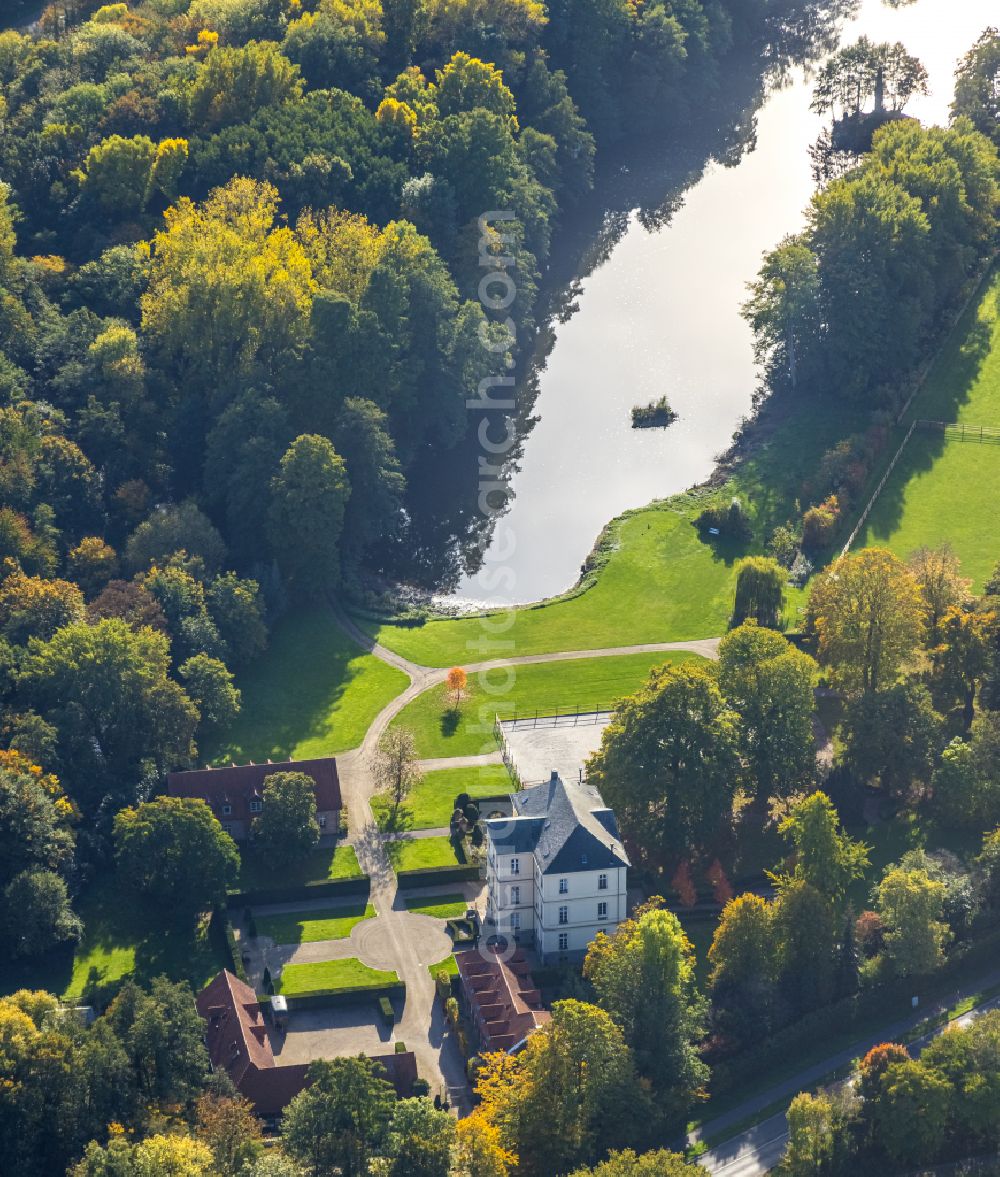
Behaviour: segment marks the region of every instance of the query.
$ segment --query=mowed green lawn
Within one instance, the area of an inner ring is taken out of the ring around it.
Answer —
[[[358,746],[376,714],[409,683],[404,673],[363,652],[340,631],[328,609],[298,611],[281,619],[272,632],[268,649],[236,683],[242,691],[242,710],[234,725],[202,750],[208,762],[219,763],[308,758],[336,754]]]
[[[460,865],[447,835],[425,838],[389,841],[385,843],[387,853],[394,870],[398,873],[428,868],[451,867]]]
[[[741,553],[722,550],[702,542],[691,522],[703,503],[692,500],[676,500],[622,516],[610,525],[609,555],[595,585],[577,596],[515,610],[514,623],[499,633],[494,621],[492,641],[514,643],[511,647],[482,648],[481,642],[492,636],[479,617],[428,621],[424,625],[366,624],[382,644],[419,663],[433,667],[482,661],[490,657],[591,649],[673,640],[706,638],[724,633],[732,605],[735,560]]]
[[[927,380],[912,409],[912,417],[967,425],[967,439],[916,430],[875,506],[857,546],[886,546],[904,558],[917,548],[949,543],[960,557],[963,573],[973,579],[973,589],[980,590],[1000,556],[1000,543],[996,535],[996,505],[1000,496],[1000,441],[975,441],[975,426],[986,425],[1000,429],[1000,271],[995,271],[977,300],[969,308],[929,372]]]
[[[569,660],[516,666],[470,675],[466,695],[456,710],[444,683],[420,695],[403,709],[393,724],[411,729],[415,736],[418,756],[425,758],[474,755],[495,751],[497,746],[493,732],[494,716],[508,718],[514,714],[553,714],[557,711],[607,709],[623,696],[635,691],[646,679],[651,668],[669,662],[677,663],[699,657],[691,653],[672,651]]]
[[[371,903],[358,902],[329,909],[268,914],[254,917],[258,935],[267,936],[277,944],[289,945],[347,938],[356,925],[377,915]]]
[[[355,957],[336,960],[284,966],[275,991],[287,996],[296,996],[317,992],[369,988],[375,989],[398,982],[398,974],[393,971],[382,971],[371,968]]]
[[[448,894],[437,896],[403,896],[404,902],[408,911],[426,915],[434,918],[447,919],[463,917],[469,907],[469,903],[461,894]]]
[[[988,443],[947,439],[916,431],[877,502],[856,546],[884,546],[904,559],[921,546],[936,547],[948,542],[960,558],[963,575],[972,578],[974,591],[980,591],[1000,558],[1000,534],[997,529],[997,506],[1000,501],[1000,442]]]
[[[207,918],[191,929],[174,927],[162,920],[162,914],[137,902],[133,893],[122,893],[113,875],[89,887],[75,905],[84,923],[84,936],[78,945],[62,949],[22,966],[6,963],[0,971],[0,992],[7,993],[22,987],[44,989],[72,1002],[90,998],[105,989],[129,977],[147,984],[158,975],[189,982],[196,992],[230,963],[221,928],[210,928]]]
[[[282,886],[292,886],[324,881],[361,877],[363,873],[353,847],[348,845],[338,845],[333,847],[320,847],[299,857],[289,865],[276,867],[248,850],[243,853],[238,888],[244,892]]]
[[[503,765],[490,765],[481,767],[434,770],[425,774],[399,808],[395,808],[389,798],[382,796],[372,798],[372,809],[380,828],[384,830],[428,829],[448,826],[454,809],[454,799],[460,792],[466,792],[474,799],[509,792],[512,787],[509,774]]]

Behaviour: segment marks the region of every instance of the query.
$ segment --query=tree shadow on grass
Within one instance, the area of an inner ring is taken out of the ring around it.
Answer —
[[[412,809],[404,803],[396,804],[390,801],[386,809],[382,811],[384,815],[379,824],[383,833],[398,833],[407,831],[412,827],[413,819]]]
[[[443,738],[451,738],[456,734],[461,720],[461,710],[456,706],[449,706],[442,714],[439,723],[439,729],[440,733]]]

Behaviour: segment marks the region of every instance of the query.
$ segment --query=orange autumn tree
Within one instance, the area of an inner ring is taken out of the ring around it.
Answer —
[[[449,694],[455,707],[459,705],[467,687],[467,673],[461,666],[455,666],[448,671],[446,682]]]
[[[695,907],[697,900],[697,894],[693,883],[690,864],[687,860],[683,860],[678,867],[671,881],[671,885],[677,894],[680,905],[684,907]]]

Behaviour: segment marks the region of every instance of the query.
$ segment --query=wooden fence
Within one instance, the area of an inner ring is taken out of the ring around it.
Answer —
[[[996,444],[1000,443],[1000,428],[984,425],[976,425],[960,423],[950,423],[938,421],[921,419],[916,422],[917,427],[924,431],[937,433],[951,440],[956,440]]]

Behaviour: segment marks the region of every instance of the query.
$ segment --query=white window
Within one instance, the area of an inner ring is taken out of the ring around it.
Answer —
[[[559,881],[559,894],[568,894],[568,879],[562,877]]]
[[[559,906],[558,913],[558,924],[563,925],[568,924],[568,906]]]
[[[600,873],[598,880],[598,890],[608,890],[608,875],[605,873]]]
[[[597,906],[597,916],[598,920],[607,920],[607,902],[599,902]]]
[[[261,800],[251,800],[249,807],[251,813],[258,813],[262,812],[263,804]]]
[[[520,928],[520,914],[517,912],[512,912],[510,919],[510,924],[511,930],[517,932]]]
[[[228,816],[232,814],[232,808],[231,804],[222,804],[222,813],[224,816]]]
[[[232,823],[222,823],[222,828],[225,833],[232,836],[233,832],[233,828]]]
[[[519,859],[515,857],[510,859],[510,873],[513,875],[519,875],[520,869]]]
[[[515,906],[520,904],[520,890],[519,886],[512,886],[510,889],[510,903]]]
[[[568,933],[560,933],[558,937],[558,947],[560,951],[568,951]]]

